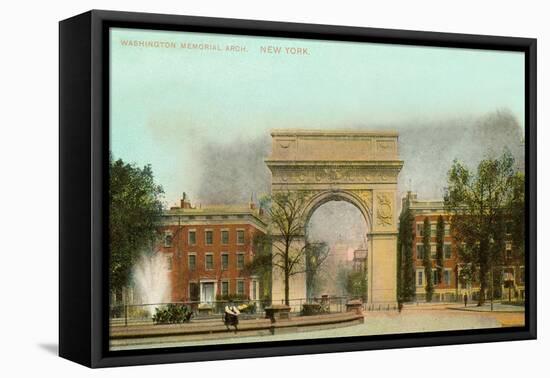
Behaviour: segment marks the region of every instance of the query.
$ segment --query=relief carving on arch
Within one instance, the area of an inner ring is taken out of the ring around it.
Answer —
[[[353,193],[357,195],[361,200],[364,206],[370,211],[371,211],[372,207],[372,191],[370,190],[354,190]]]
[[[393,225],[393,217],[392,200],[390,194],[386,193],[376,193],[376,199],[377,203],[376,204],[376,221],[378,226],[385,227]]]
[[[274,170],[272,178],[274,183],[290,183],[297,184],[320,183],[330,184],[331,183],[375,183],[379,182],[386,183],[393,183],[397,181],[397,171],[393,170],[382,170],[357,167],[340,167],[330,167],[312,168],[310,167]]]

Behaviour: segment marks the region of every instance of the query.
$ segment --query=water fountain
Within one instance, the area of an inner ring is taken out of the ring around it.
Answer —
[[[170,302],[171,298],[170,287],[170,274],[168,269],[166,257],[161,253],[144,253],[133,268],[133,276],[136,293],[141,304],[150,305],[146,307],[151,316],[154,312],[157,304]]]

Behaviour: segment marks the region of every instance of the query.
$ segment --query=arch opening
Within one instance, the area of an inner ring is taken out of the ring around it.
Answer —
[[[366,301],[366,260],[368,223],[365,215],[357,205],[351,201],[337,197],[331,197],[318,202],[311,209],[306,220],[305,235],[306,243],[313,246],[305,259],[312,259],[306,263],[308,267],[306,274],[306,295],[308,299],[321,297],[323,295],[349,297],[361,296]],[[360,285],[353,291],[354,283]]]

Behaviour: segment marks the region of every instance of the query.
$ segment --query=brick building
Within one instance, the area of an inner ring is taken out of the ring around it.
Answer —
[[[472,284],[465,285],[460,279],[460,262],[456,240],[452,237],[450,225],[450,216],[445,210],[443,200],[417,200],[417,194],[408,192],[407,197],[403,198],[402,205],[402,212],[406,209],[408,196],[409,208],[413,215],[413,255],[416,291],[416,298],[420,300],[425,299],[425,291],[426,279],[423,258],[423,253],[430,253],[432,264],[432,281],[434,285],[433,301],[445,301],[460,300],[466,292],[470,298],[476,298],[479,293],[479,284],[476,279]],[[495,269],[495,273],[501,275],[502,286],[495,292],[500,292],[502,297],[523,298],[525,289],[524,282],[524,262],[513,258],[511,242],[506,242],[505,260],[504,265]],[[440,274],[436,267],[436,246],[437,222],[440,214],[443,218],[445,223],[443,257],[443,268]],[[425,251],[422,240],[423,236],[424,220],[428,216],[431,228],[431,236],[430,251]]]
[[[179,207],[173,207],[163,214],[161,232],[163,236],[159,251],[166,255],[171,282],[171,301],[188,301],[208,303],[220,298],[236,295],[254,300],[259,299],[260,283],[257,277],[247,276],[242,270],[253,257],[253,239],[257,233],[265,233],[266,224],[262,220],[259,212],[253,204],[242,206],[227,206],[193,207],[184,197]]]

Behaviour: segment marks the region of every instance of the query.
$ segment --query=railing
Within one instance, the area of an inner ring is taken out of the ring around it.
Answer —
[[[291,309],[291,314],[296,314],[301,312],[304,304],[317,303],[321,304],[329,312],[346,312],[346,302],[350,300],[350,297],[340,296],[341,297],[333,296],[322,296],[324,297],[290,299],[288,304]],[[280,300],[271,302],[274,304],[285,304],[285,299]]]
[[[265,308],[275,304],[285,304],[284,300],[271,301],[261,300],[218,300],[220,301],[202,302],[197,301],[175,302],[140,304],[116,304],[110,306],[110,324],[114,326],[119,325],[127,325],[149,323],[153,322],[152,318],[157,308],[162,308],[170,304],[186,305],[193,313],[193,319],[197,320],[220,319],[224,312],[225,306],[231,303],[236,306],[247,305],[247,308],[241,310],[240,319],[246,319],[263,318],[265,315]],[[346,302],[351,298],[347,297],[323,297],[307,299],[305,298],[289,299],[289,305],[291,309],[291,316],[298,316],[301,312],[305,303],[319,303],[329,312],[333,313],[346,311]]]
[[[249,305],[242,312],[242,319],[260,316],[264,312],[265,302],[257,300],[236,300],[230,301],[225,300],[221,301],[203,302],[196,301],[174,302],[139,304],[118,304],[110,306],[110,320],[112,325],[143,323],[151,323],[157,308],[162,308],[170,304],[185,305],[193,312],[193,318],[198,319],[206,319],[218,317],[223,314],[225,306],[230,303],[239,306],[244,304]]]

